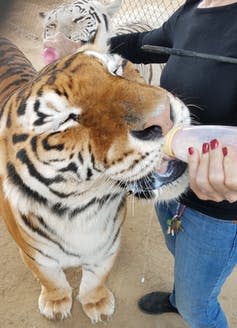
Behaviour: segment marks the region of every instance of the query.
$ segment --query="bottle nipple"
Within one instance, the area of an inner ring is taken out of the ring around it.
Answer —
[[[175,155],[172,148],[172,142],[173,138],[177,131],[181,129],[181,127],[175,127],[171,129],[165,136],[165,141],[164,145],[163,150],[166,155],[170,157],[175,157]]]

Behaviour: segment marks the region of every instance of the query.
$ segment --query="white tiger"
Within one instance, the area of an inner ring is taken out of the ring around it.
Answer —
[[[44,17],[44,29],[43,36],[45,49],[53,48],[57,50],[58,54],[48,61],[49,62],[70,53],[74,52],[82,45],[86,43],[94,43],[98,28],[100,28],[100,33],[102,36],[99,41],[99,47],[104,49],[107,47],[107,43],[111,36],[118,34],[124,34],[132,32],[144,32],[152,29],[152,26],[145,23],[137,22],[115,27],[112,26],[112,19],[121,6],[122,0],[113,0],[106,4],[96,0],[78,0],[71,3],[62,5],[47,13],[40,13],[40,17]],[[145,65],[141,64],[136,66],[137,67],[141,75],[147,83],[154,85],[159,85],[161,72],[160,65],[156,64],[149,64]]]

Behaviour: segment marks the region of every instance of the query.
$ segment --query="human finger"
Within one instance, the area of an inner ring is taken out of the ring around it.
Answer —
[[[200,198],[202,199],[206,199],[206,196],[198,186],[197,182],[196,178],[197,179],[198,170],[200,163],[200,155],[196,148],[190,147],[188,150],[188,157],[189,177],[189,181],[190,187],[195,194]]]
[[[190,187],[198,197],[203,200],[209,200],[220,201],[224,198],[216,192],[212,187],[209,181],[209,143],[204,143],[202,147],[202,154],[199,154],[194,148],[192,154],[189,153],[189,167]]]
[[[224,147],[224,159],[223,163],[225,175],[225,185],[227,189],[226,193],[225,195],[227,200],[231,202],[237,201],[237,152],[233,147],[229,146],[228,147]]]
[[[223,148],[222,146],[217,139],[213,139],[210,143],[209,164],[209,171],[208,176],[209,182],[211,186],[217,193],[221,195],[225,198],[225,195],[228,189],[226,188],[225,183],[224,161],[224,157]]]

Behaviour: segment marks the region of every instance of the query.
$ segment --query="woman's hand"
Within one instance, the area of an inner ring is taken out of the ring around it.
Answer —
[[[189,171],[190,187],[199,198],[205,200],[212,200],[217,202],[225,200],[232,202],[237,201],[237,151],[233,148],[229,146],[224,148],[216,139],[208,143],[203,144],[201,155],[196,149],[190,147],[188,151],[189,153],[188,157]]]

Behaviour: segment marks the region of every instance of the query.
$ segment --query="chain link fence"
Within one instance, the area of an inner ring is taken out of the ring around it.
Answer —
[[[34,64],[37,69],[41,69],[43,65],[42,55],[43,47],[42,39],[43,25],[42,19],[39,15],[40,12],[46,12],[55,8],[61,4],[73,2],[73,0],[4,0],[0,0],[0,34],[1,34],[7,37],[17,45],[28,57]],[[159,27],[185,0],[123,0],[122,5],[120,9],[113,19],[113,26],[123,25],[127,23],[138,22],[146,23],[153,27]],[[99,0],[105,2],[114,0]]]
[[[123,0],[122,6],[117,15],[115,16],[114,21],[116,25],[125,24],[129,22],[143,22],[147,23],[153,27],[159,27],[178,7],[185,2],[182,0]]]

